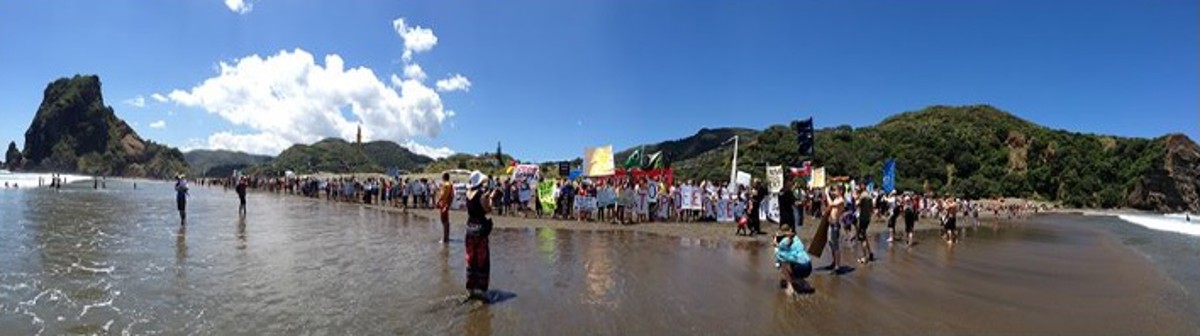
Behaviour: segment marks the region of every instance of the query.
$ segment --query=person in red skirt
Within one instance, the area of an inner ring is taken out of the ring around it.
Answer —
[[[492,220],[486,216],[491,210],[490,203],[483,200],[486,193],[485,187],[488,177],[479,171],[473,171],[470,176],[468,184],[467,201],[467,210],[468,216],[466,233],[464,238],[467,269],[466,289],[468,290],[469,298],[486,302],[488,290],[490,273],[490,252],[488,238],[493,226]]]

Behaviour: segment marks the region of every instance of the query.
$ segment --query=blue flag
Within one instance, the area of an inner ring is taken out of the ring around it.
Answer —
[[[885,192],[891,192],[895,190],[895,159],[889,159],[885,161],[883,169],[883,188]]]

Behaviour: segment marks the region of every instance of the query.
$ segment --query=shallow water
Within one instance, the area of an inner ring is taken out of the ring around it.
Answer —
[[[36,189],[0,193],[0,334],[450,334],[486,335],[665,334],[673,335],[834,333],[905,334],[1017,333],[1176,334],[1198,332],[1184,316],[1196,316],[1187,288],[1131,251],[1121,235],[1090,225],[1095,219],[1076,216],[1042,217],[1029,223],[967,229],[962,243],[951,249],[927,233],[915,247],[890,246],[875,238],[878,262],[839,276],[819,271],[810,279],[817,293],[792,299],[778,291],[771,249],[763,244],[718,242],[631,232],[598,232],[539,229],[497,230],[492,237],[492,289],[501,301],[490,306],[463,302],[464,265],[461,237],[447,246],[436,243],[441,230],[432,221],[346,205],[251,193],[249,215],[237,216],[235,194],[218,189],[193,188],[187,228],[181,230],[170,185],[142,183],[137,191],[128,184],[110,182],[107,190],[76,186],[57,192]]]

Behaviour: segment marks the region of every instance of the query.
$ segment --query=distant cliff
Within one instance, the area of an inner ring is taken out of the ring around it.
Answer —
[[[1133,208],[1166,212],[1174,212],[1184,210],[1194,213],[1200,212],[1200,147],[1182,134],[1172,134],[1157,140],[1163,147],[1153,149],[1163,154],[1155,163],[1151,171],[1137,180],[1126,202]]]
[[[186,172],[188,168],[182,154],[179,150],[142,139],[129,125],[115,115],[112,108],[104,104],[100,80],[97,76],[83,76],[77,75],[72,78],[61,78],[49,84],[45,90],[43,100],[25,136],[25,146],[22,153],[23,169],[78,173],[97,175],[163,178]]]

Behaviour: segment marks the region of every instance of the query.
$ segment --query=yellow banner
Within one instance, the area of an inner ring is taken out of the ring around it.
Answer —
[[[824,188],[826,185],[826,172],[825,167],[820,167],[812,170],[812,177],[809,183],[810,188]]]
[[[615,169],[612,145],[592,148],[585,148],[584,155],[584,168],[583,175],[588,177],[609,176],[615,174]]]

